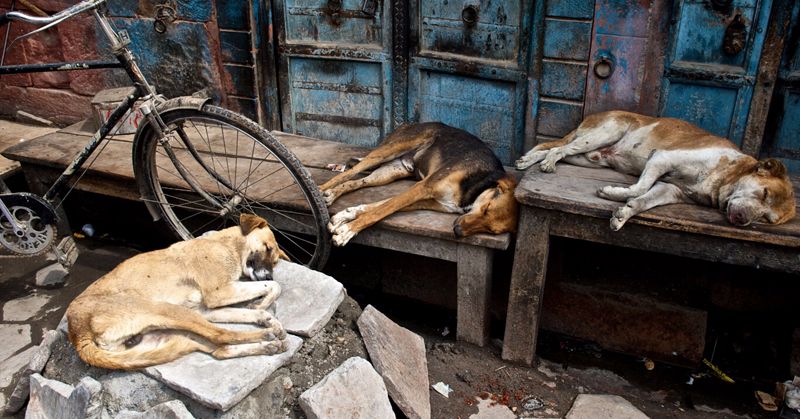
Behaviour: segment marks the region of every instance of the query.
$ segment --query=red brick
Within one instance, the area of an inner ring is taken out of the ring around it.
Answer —
[[[0,91],[0,98],[13,101],[14,112],[19,109],[53,121],[56,125],[64,126],[78,122],[91,116],[91,97],[78,95],[69,91],[54,89],[25,88],[9,88]],[[12,94],[14,89],[22,89],[16,91],[16,100]],[[0,112],[7,113],[6,109],[1,109]]]
[[[109,53],[103,56],[96,50],[97,41],[94,27],[96,23],[92,17],[83,15],[67,21],[59,26],[59,30],[61,38],[63,55],[66,61],[75,62],[92,60],[109,59],[113,56]],[[67,72],[70,79],[70,88],[76,93],[83,95],[93,95],[102,90],[113,87],[109,81],[112,70],[84,70]]]
[[[707,312],[701,310],[661,302],[647,296],[607,291],[588,286],[557,282],[546,285],[543,301],[541,327],[547,330],[595,342],[605,349],[628,354],[647,357],[668,363],[693,367],[700,364],[705,343]]]
[[[26,88],[6,85],[0,83],[0,115],[9,116],[14,116],[20,108],[21,101],[20,99],[25,96]]]
[[[64,58],[62,52],[60,37],[56,28],[51,29],[41,32],[25,40],[26,45],[27,57],[29,63],[44,63],[63,62]],[[31,74],[34,86],[44,88],[69,88],[69,76],[63,72],[42,72]]]
[[[27,64],[26,50],[24,44],[24,40],[14,44],[5,57],[4,65],[20,65]],[[5,75],[0,78],[0,84],[15,86],[32,86],[32,81],[29,74],[19,74],[17,75]],[[15,22],[11,27],[9,35],[9,44],[19,36],[24,34],[34,28],[32,26]],[[2,31],[3,36],[5,36],[5,26]]]

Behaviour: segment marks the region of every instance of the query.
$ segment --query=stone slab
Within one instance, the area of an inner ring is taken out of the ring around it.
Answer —
[[[376,371],[382,376],[389,395],[409,419],[431,419],[431,408],[425,343],[423,338],[395,323],[369,304],[363,311],[357,323],[364,342]]]
[[[89,377],[84,377],[76,387],[54,380],[47,379],[38,374],[32,374],[30,378],[31,393],[25,417],[27,419],[73,419],[100,418],[100,404],[102,396],[102,389],[100,383]]]
[[[127,410],[120,411],[113,419],[194,419],[195,417],[188,411],[183,403],[177,400],[173,400],[168,402],[162,403],[151,408],[144,412],[135,412]]]
[[[226,411],[238,403],[272,374],[276,370],[289,361],[302,344],[302,338],[288,334],[289,349],[285,352],[275,355],[261,355],[219,360],[207,354],[196,352],[171,362],[143,369],[144,373],[162,382],[169,387],[186,395],[202,404],[211,408]],[[234,330],[245,330],[255,327],[250,325],[221,325]]]
[[[57,285],[66,282],[66,278],[69,273],[70,272],[59,263],[54,263],[37,271],[35,278],[35,282],[37,286],[43,287]]]
[[[37,347],[33,346],[24,351],[9,358],[1,362],[0,363],[0,388],[4,388],[9,387],[12,383],[14,374],[16,374],[26,366],[37,349]]]
[[[28,296],[6,302],[3,308],[3,321],[27,321],[34,317],[39,311],[51,298],[47,296],[33,294]]]
[[[598,395],[580,394],[575,400],[572,407],[565,417],[565,419],[648,419],[648,417],[629,402],[620,396],[610,395]]]
[[[341,283],[329,276],[301,265],[281,260],[273,271],[273,278],[281,287],[281,294],[274,304],[275,316],[289,333],[307,337],[313,336],[323,328],[344,298],[345,290]]]
[[[478,413],[469,416],[469,419],[517,419],[517,415],[507,406],[493,402],[491,399],[484,399],[478,398]]]
[[[23,348],[31,344],[31,330],[30,325],[14,324],[0,324],[0,335],[2,338],[3,343],[0,347],[0,362],[4,362],[14,354]]]
[[[360,357],[354,357],[347,360],[331,372],[319,382],[301,394],[298,400],[300,407],[309,419],[341,419],[364,418],[379,419],[396,418],[391,406],[386,388],[382,379],[369,362]]]
[[[42,342],[33,353],[27,367],[22,372],[18,380],[13,392],[5,405],[6,412],[10,413],[14,413],[20,410],[24,405],[29,396],[30,382],[30,376],[34,373],[41,373],[50,357],[53,347],[61,336],[59,332],[54,330],[50,330],[44,334]]]

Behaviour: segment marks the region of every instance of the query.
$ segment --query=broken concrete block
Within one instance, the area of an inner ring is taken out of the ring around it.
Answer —
[[[334,419],[371,418],[377,419],[396,418],[391,406],[383,380],[368,361],[358,357],[354,357],[347,360],[316,384],[301,394],[298,400],[300,407],[309,419]]]
[[[36,285],[41,287],[57,285],[65,282],[69,271],[59,263],[55,263],[39,270],[36,274]]]
[[[281,287],[281,296],[274,302],[275,316],[289,333],[307,337],[313,336],[323,328],[344,298],[345,290],[341,283],[329,276],[301,265],[281,260],[273,270],[273,278]]]
[[[219,410],[226,411],[235,405],[268,378],[272,373],[290,360],[302,344],[302,339],[290,334],[287,338],[289,347],[288,351],[274,355],[261,355],[219,360],[208,354],[196,352],[171,362],[147,368],[143,372],[165,384],[169,387],[186,395],[204,405]],[[241,325],[227,324],[221,326],[236,330],[251,330],[258,327],[251,325]]]
[[[37,348],[35,346],[31,346],[23,351],[6,359],[0,363],[0,388],[7,388],[12,384],[13,376],[22,370],[29,362]]]
[[[428,372],[425,345],[423,338],[396,324],[369,304],[364,310],[357,323],[366,347],[376,371],[382,376],[389,394],[392,399],[409,419],[430,419],[431,411]]]
[[[565,417],[565,419],[648,419],[647,416],[622,397],[614,395],[598,395],[580,394],[575,400],[572,407]]]
[[[76,388],[55,380],[49,380],[37,373],[30,375],[30,400],[26,412],[26,419],[72,419],[99,418],[101,407],[101,384],[90,377],[84,377]]]
[[[42,308],[46,303],[50,301],[50,297],[45,295],[30,294],[30,295],[6,302],[3,307],[3,321],[27,321],[34,317]]]
[[[31,332],[30,325],[24,324],[0,324],[0,336],[4,337],[2,346],[0,344],[0,362],[3,362],[21,349],[31,344]]]
[[[173,400],[155,406],[144,412],[135,412],[127,410],[120,411],[113,419],[194,419],[195,417],[188,411],[183,403],[177,400]]]
[[[34,353],[27,367],[22,373],[18,379],[17,385],[5,406],[6,413],[14,413],[20,410],[24,405],[29,396],[30,382],[30,375],[34,373],[40,373],[44,368],[51,355],[52,349],[60,336],[59,332],[51,330],[44,334],[43,340]]]

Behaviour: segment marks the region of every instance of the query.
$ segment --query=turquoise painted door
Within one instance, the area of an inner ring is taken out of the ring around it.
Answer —
[[[800,173],[800,23],[800,1],[795,1],[791,16],[791,23],[781,62],[766,128],[764,149],[761,153],[763,157],[769,156],[776,157],[785,163],[790,172]]]
[[[673,24],[665,74],[662,84],[661,115],[683,119],[696,124],[714,134],[726,137],[741,147],[751,103],[755,78],[761,56],[772,0],[676,0],[673,12]],[[735,32],[742,33],[736,42]],[[726,35],[730,41],[726,44]]]
[[[408,122],[440,121],[472,133],[485,141],[505,165],[510,165],[521,154],[524,141],[525,110],[527,102],[527,76],[530,27],[532,4],[528,1],[493,1],[413,0],[410,4],[410,42],[408,68]]]
[[[392,130],[391,8],[379,1],[349,0],[277,0],[274,4],[274,20],[277,34],[278,74],[283,131],[329,140],[375,147],[385,135]]]

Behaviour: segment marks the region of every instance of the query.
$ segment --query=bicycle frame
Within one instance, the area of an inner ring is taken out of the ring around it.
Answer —
[[[151,101],[156,97],[140,70],[131,51],[126,47],[130,42],[126,31],[115,31],[104,12],[98,10],[107,0],[87,0],[47,18],[40,18],[17,12],[6,13],[8,20],[20,20],[24,22],[44,25],[38,29],[21,36],[13,41],[10,47],[19,40],[58,24],[85,11],[91,12],[112,46],[112,51],[118,62],[108,61],[18,65],[12,66],[0,66],[0,75],[41,72],[46,71],[66,71],[103,68],[123,68],[133,83],[135,88],[110,115],[79,154],[64,171],[43,197],[50,204],[76,172],[87,160],[117,124],[140,98]],[[147,106],[145,115],[154,126],[165,128],[159,119],[150,109],[155,109],[155,106]],[[0,179],[0,192],[9,190]]]

